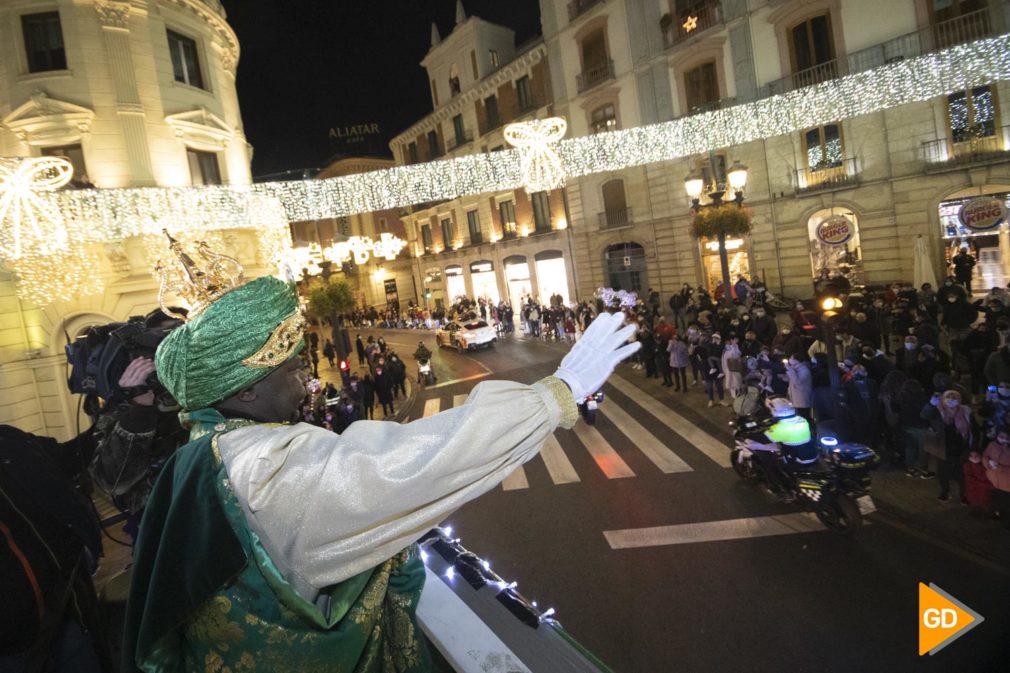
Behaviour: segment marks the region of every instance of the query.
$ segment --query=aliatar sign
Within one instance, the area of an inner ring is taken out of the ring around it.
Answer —
[[[347,142],[347,143],[358,142],[363,142],[371,136],[377,136],[380,134],[379,125],[376,123],[361,124],[335,127],[330,128],[328,136],[330,140]]]
[[[959,220],[964,227],[973,231],[988,231],[996,228],[1007,219],[1008,211],[1005,203],[1002,199],[994,197],[978,197],[966,202],[961,208],[958,214]]]

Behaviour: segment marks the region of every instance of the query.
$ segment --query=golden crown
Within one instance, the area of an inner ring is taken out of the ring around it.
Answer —
[[[191,320],[224,294],[244,283],[242,265],[234,258],[213,252],[204,241],[197,242],[195,254],[201,261],[200,265],[183,248],[181,243],[164,230],[170,248],[179,262],[170,266],[159,260],[155,269],[161,281],[158,299],[162,310],[169,316],[184,320]],[[183,315],[172,309],[166,299],[169,294],[177,295],[187,305],[188,315]]]

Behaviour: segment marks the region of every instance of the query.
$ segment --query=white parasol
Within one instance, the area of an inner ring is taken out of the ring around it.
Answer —
[[[913,279],[915,288],[919,288],[925,283],[930,283],[935,290],[938,287],[929,253],[923,236],[919,234],[916,239],[914,253]]]

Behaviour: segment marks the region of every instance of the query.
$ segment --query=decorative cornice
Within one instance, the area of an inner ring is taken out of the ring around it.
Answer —
[[[112,30],[129,30],[130,8],[129,2],[123,2],[116,0],[96,0],[94,5],[101,24],[104,28]]]
[[[173,5],[191,12],[210,25],[216,35],[224,44],[219,46],[222,50],[222,60],[225,68],[234,74],[239,59],[240,51],[240,45],[236,35],[231,27],[220,13],[214,8],[199,0],[162,0],[163,3]],[[226,59],[224,53],[232,54]]]
[[[465,106],[496,92],[501,85],[511,81],[544,59],[546,55],[546,45],[541,42],[486,77],[464,93],[456,97],[393,138],[391,144],[402,144],[419,135],[423,135],[444,121],[460,113]]]

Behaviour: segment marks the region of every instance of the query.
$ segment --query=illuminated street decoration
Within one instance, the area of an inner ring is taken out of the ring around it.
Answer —
[[[689,16],[682,25],[685,32],[689,33],[696,29],[698,25],[698,16]]]
[[[63,217],[57,204],[41,197],[43,193],[54,191],[69,183],[73,175],[73,168],[68,160],[57,157],[44,157],[22,160],[0,160],[0,225],[0,259],[16,260],[37,255],[47,255],[66,250],[68,237]]]
[[[31,187],[31,203],[40,207],[34,212],[66,222],[70,249],[77,248],[75,236],[88,243],[111,242],[160,232],[165,227],[175,234],[221,229],[287,230],[289,222],[332,218],[527,186],[531,190],[558,184],[568,178],[674,160],[786,134],[1010,79],[1010,35],[1004,35],[905,60],[763,99],[653,125],[560,140],[557,122],[542,120],[547,126],[534,135],[526,130],[515,135],[523,149],[486,153],[329,179],[188,188],[91,189],[50,192]],[[17,250],[16,236],[24,248],[26,225],[37,240],[38,218],[26,217],[24,208],[8,206],[0,224],[5,243],[0,249],[0,257],[9,263]],[[26,195],[24,178],[12,181],[10,176],[28,174],[32,159],[5,163],[4,194]],[[57,250],[63,234],[52,227],[44,244]],[[364,258],[367,244],[350,251],[357,259]],[[7,197],[8,204],[25,204],[24,199]]]
[[[565,173],[561,158],[557,152],[558,143],[564,136],[567,129],[567,121],[559,116],[545,119],[509,124],[503,129],[503,136],[508,143],[519,149],[523,187],[530,193],[548,191],[562,187],[565,181]]]

